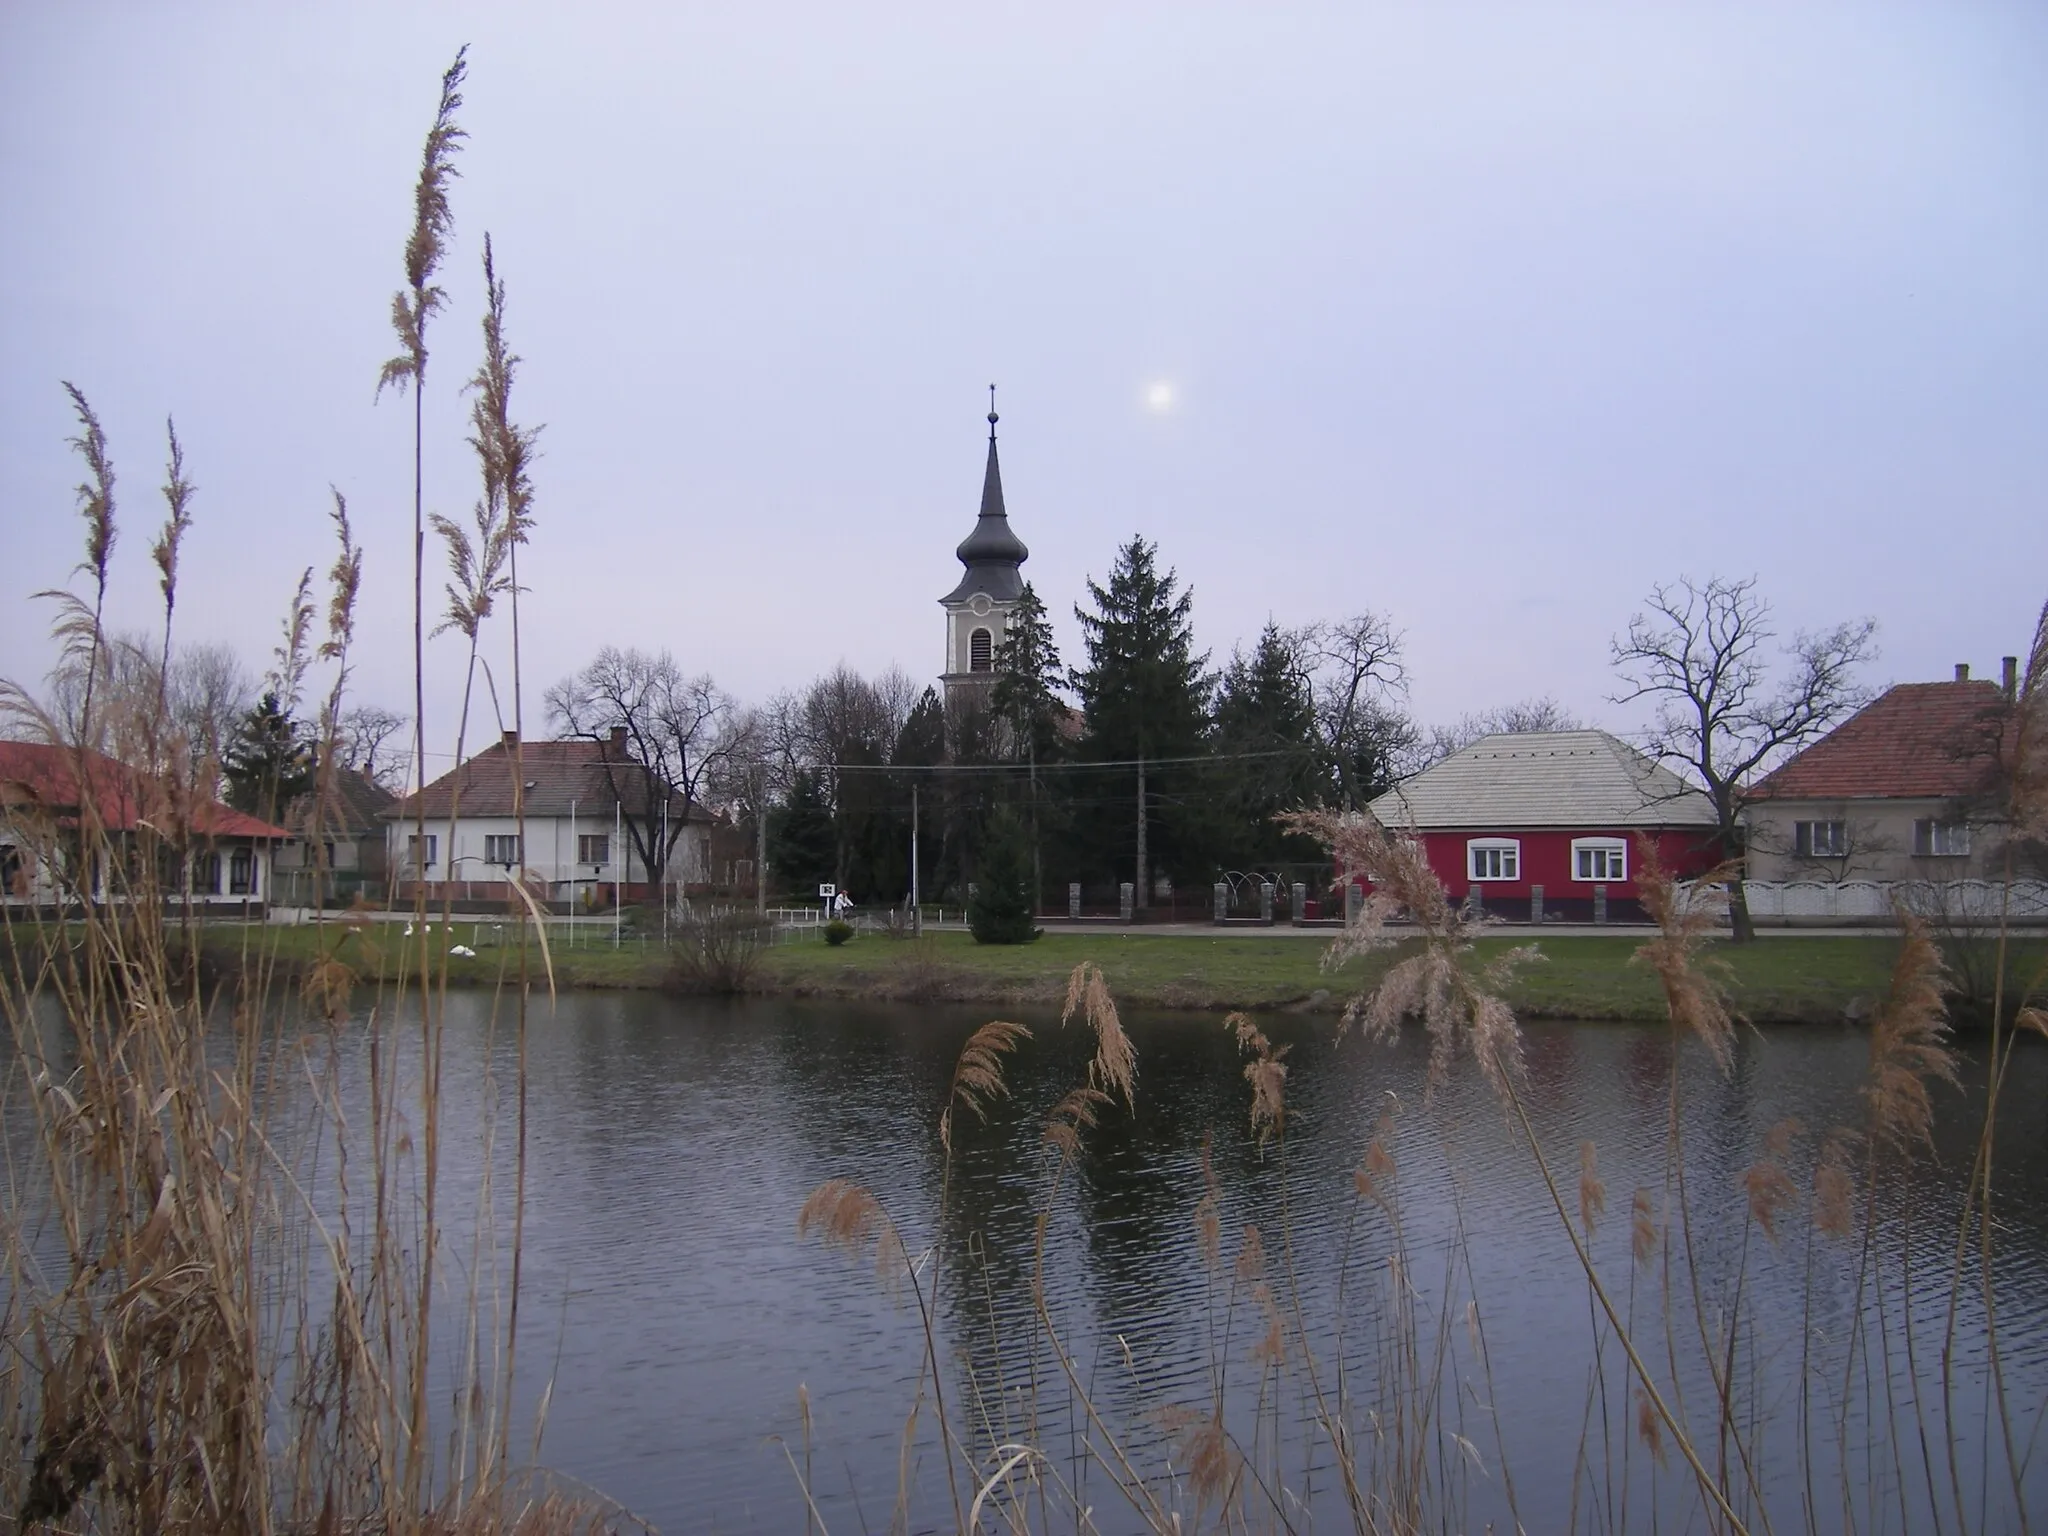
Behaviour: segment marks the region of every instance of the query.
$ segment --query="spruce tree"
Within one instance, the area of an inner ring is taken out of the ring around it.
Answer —
[[[283,707],[276,692],[267,692],[238,726],[223,768],[227,803],[235,809],[274,822],[289,803],[314,787],[314,755],[304,730]]]
[[[1287,837],[1274,820],[1283,812],[1319,803],[1325,797],[1316,720],[1306,661],[1294,636],[1269,621],[1251,654],[1235,653],[1221,680],[1216,711],[1217,784],[1227,859],[1238,868],[1267,866],[1279,861],[1316,859],[1318,850],[1313,841]]]
[[[807,771],[798,774],[784,803],[771,811],[768,822],[769,864],[785,889],[792,889],[807,896],[817,884],[832,881],[836,863],[836,838],[832,811],[815,774]]]
[[[1041,935],[1035,924],[1035,909],[1028,855],[1020,825],[1006,809],[992,816],[977,865],[973,891],[967,906],[968,925],[978,944],[1019,944],[1033,941]]]
[[[1085,717],[1078,755],[1085,760],[1122,765],[1144,761],[1148,868],[1206,880],[1214,869],[1215,839],[1203,811],[1204,772],[1185,761],[1206,752],[1212,680],[1205,671],[1207,654],[1195,651],[1191,619],[1193,590],[1180,591],[1176,572],[1158,570],[1156,546],[1136,536],[1119,551],[1106,586],[1088,582],[1094,612],[1076,606],[1088,655],[1087,665],[1070,675]],[[1114,872],[1135,869],[1139,771],[1135,766],[1089,776],[1083,846],[1111,855]],[[1150,892],[1140,889],[1138,902],[1147,903]]]
[[[1047,614],[1032,585],[1027,582],[1006,623],[1005,637],[994,653],[993,666],[997,679],[991,694],[991,709],[1006,729],[1010,754],[1018,760],[1050,761],[1060,745],[1059,728],[1067,710],[1058,696],[1065,683],[1064,671]]]

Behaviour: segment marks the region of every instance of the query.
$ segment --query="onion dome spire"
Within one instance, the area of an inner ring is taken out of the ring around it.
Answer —
[[[996,601],[1011,602],[1021,594],[1022,580],[1018,568],[1028,557],[1028,548],[1008,524],[1001,478],[995,427],[1000,419],[994,407],[994,388],[992,383],[987,461],[979,513],[974,529],[957,547],[956,556],[967,569],[958,587],[942,601],[951,602],[965,601],[979,592]]]

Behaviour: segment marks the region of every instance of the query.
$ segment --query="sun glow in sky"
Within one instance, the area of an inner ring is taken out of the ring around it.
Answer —
[[[1148,385],[1145,392],[1145,400],[1149,409],[1156,413],[1164,413],[1172,409],[1176,399],[1176,391],[1170,382],[1159,380]]]

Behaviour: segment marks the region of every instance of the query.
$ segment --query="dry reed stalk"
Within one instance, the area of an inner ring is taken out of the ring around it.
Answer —
[[[1079,1012],[1096,1037],[1097,1047],[1089,1068],[1089,1083],[1107,1094],[1122,1095],[1128,1108],[1134,1107],[1136,1051],[1122,1028],[1118,1012],[1100,968],[1085,960],[1071,972],[1061,1018],[1062,1028]]]
[[[1003,1058],[1015,1051],[1019,1042],[1031,1038],[1031,1031],[1021,1024],[993,1020],[977,1029],[964,1044],[958,1056],[939,1124],[939,1141],[949,1159],[953,1151],[952,1128],[955,1107],[967,1109],[985,1125],[991,1100],[1007,1097],[1009,1090],[1003,1074]]]
[[[1399,912],[1409,916],[1422,943],[1419,952],[1393,964],[1374,988],[1353,998],[1343,1013],[1339,1036],[1355,1025],[1367,1041],[1390,1040],[1403,1020],[1420,1019],[1431,1039],[1430,1081],[1432,1088],[1445,1081],[1459,1053],[1469,1051],[1488,1084],[1504,1102],[1521,1064],[1521,1035],[1512,1011],[1497,994],[1520,966],[1542,960],[1534,946],[1512,948],[1483,968],[1475,964],[1473,943],[1492,923],[1452,905],[1417,839],[1394,835],[1368,813],[1299,812],[1282,819],[1290,829],[1315,837],[1333,852],[1346,878],[1364,878],[1373,885],[1355,920],[1324,955],[1324,968],[1335,968],[1356,955],[1396,943],[1385,924]]]
[[[1594,1238],[1597,1222],[1605,1213],[1606,1187],[1598,1172],[1596,1146],[1592,1140],[1587,1139],[1580,1142],[1579,1208],[1581,1225],[1589,1242]]]
[[[1707,967],[1702,951],[1711,938],[1727,900],[1719,884],[1734,874],[1733,866],[1723,866],[1699,878],[1688,891],[1682,889],[1662,862],[1655,841],[1637,833],[1635,850],[1637,887],[1643,906],[1659,929],[1656,936],[1639,946],[1631,960],[1655,971],[1664,994],[1670,1023],[1678,1033],[1703,1043],[1724,1075],[1733,1067],[1734,1024],[1716,977]]]
[[[1870,1134],[1876,1143],[1903,1155],[1918,1147],[1932,1148],[1933,1107],[1930,1086],[1935,1081],[1958,1085],[1956,1063],[1945,1015],[1946,970],[1922,920],[1903,908],[1898,911],[1900,949],[1892,971],[1888,995],[1871,1025],[1868,1071],[1863,1091]]]
[[[1243,1069],[1243,1074],[1252,1091],[1250,1125],[1256,1141],[1262,1146],[1273,1136],[1284,1135],[1285,1109],[1284,1099],[1287,1070],[1284,1059],[1291,1047],[1276,1047],[1246,1014],[1235,1012],[1226,1017],[1225,1027],[1233,1032],[1240,1050],[1252,1058]]]

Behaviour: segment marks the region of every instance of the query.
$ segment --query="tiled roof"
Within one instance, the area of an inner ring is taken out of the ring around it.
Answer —
[[[361,770],[340,767],[333,774],[330,799],[320,819],[323,836],[331,838],[358,838],[375,832],[379,835],[384,812],[398,798]],[[314,821],[315,797],[309,794],[294,802],[282,819],[296,835],[309,835]]]
[[[1712,826],[1716,820],[1709,800],[1670,771],[1602,730],[1495,734],[1482,738],[1374,800],[1369,809],[1392,829],[1557,828],[1639,829]]]
[[[611,814],[615,791],[627,815],[643,815],[651,799],[658,812],[661,792],[650,790],[640,765],[626,755],[625,745],[608,740],[525,741],[519,755],[525,783],[524,810],[529,817],[568,818],[574,806],[581,815]],[[380,813],[385,820],[403,820],[419,815],[416,802],[423,798],[427,817],[444,818],[449,814],[456,787],[460,783],[459,811],[465,817],[508,817],[515,814],[512,741],[504,738],[428,785],[421,794],[401,797]],[[669,800],[673,816],[683,816],[686,802],[680,792],[671,790]],[[693,821],[713,819],[701,805],[691,805],[688,812]]]
[[[183,827],[203,836],[272,840],[287,837],[286,830],[233,809],[184,786],[143,774],[101,753],[41,743],[0,740],[0,806],[24,806],[64,821],[76,819],[83,800],[80,775],[89,783],[101,825],[110,832],[131,832],[141,821],[171,832]]]
[[[1984,792],[1996,774],[1999,741],[2005,724],[2006,707],[2002,688],[1986,679],[1897,685],[1762,780],[1751,793],[1751,799],[1960,798]]]

